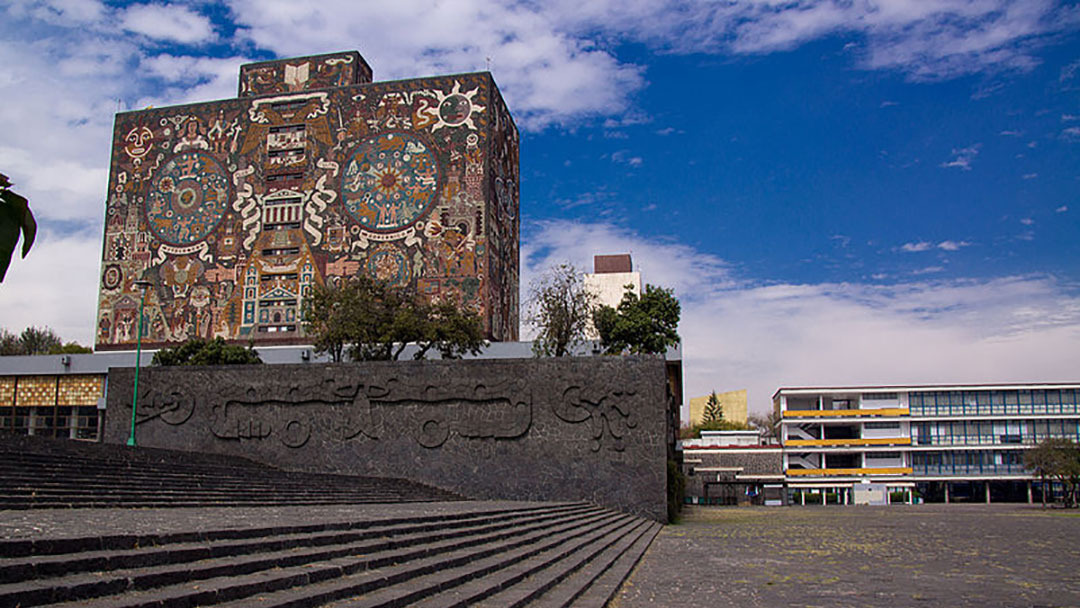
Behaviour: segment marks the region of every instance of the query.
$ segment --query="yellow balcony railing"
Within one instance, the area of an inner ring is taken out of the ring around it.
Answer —
[[[911,445],[911,437],[896,437],[894,438],[874,438],[832,439],[790,439],[784,442],[784,445],[789,447],[808,446],[828,447],[841,446],[869,446],[892,445]]]
[[[886,467],[882,468],[839,468],[817,469],[788,469],[785,473],[789,476],[849,476],[872,475],[899,475],[912,474],[913,470],[912,467]]]
[[[856,409],[834,410],[787,410],[783,412],[783,416],[789,418],[835,417],[884,417],[907,416],[911,413],[909,408],[882,408],[878,409]]]

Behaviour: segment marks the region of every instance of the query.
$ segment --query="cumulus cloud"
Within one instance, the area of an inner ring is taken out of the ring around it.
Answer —
[[[312,53],[314,49],[353,48],[362,40],[361,51],[374,68],[377,80],[483,70],[489,65],[519,124],[532,129],[571,123],[586,117],[619,115],[629,109],[629,95],[645,85],[641,67],[618,60],[613,54],[588,37],[574,35],[557,27],[548,13],[529,5],[516,5],[504,2],[469,1],[446,3],[429,0],[410,0],[362,6],[348,0],[330,0],[302,5],[289,0],[235,0],[230,3],[235,19],[245,27],[240,34],[258,46],[284,56]]]
[[[127,31],[154,39],[188,44],[213,42],[216,38],[212,24],[208,18],[183,6],[172,4],[136,4],[126,8],[120,16],[122,27]]]
[[[992,279],[915,280],[895,283],[779,283],[737,276],[728,262],[675,241],[642,237],[630,230],[603,223],[584,224],[561,221],[528,225],[522,252],[522,301],[527,297],[527,281],[554,263],[570,261],[580,269],[591,270],[592,255],[630,252],[645,282],[673,288],[681,301],[685,395],[704,395],[710,391],[749,388],[751,410],[766,411],[773,391],[782,386],[1045,381],[1065,381],[1075,376],[1074,362],[1080,354],[1080,298],[1049,276],[1021,276]]]
[[[70,235],[62,235],[50,230],[40,233],[26,258],[13,259],[0,290],[0,326],[17,332],[25,327],[47,325],[66,340],[74,340],[86,345],[93,345],[101,251],[101,233],[90,230]]]

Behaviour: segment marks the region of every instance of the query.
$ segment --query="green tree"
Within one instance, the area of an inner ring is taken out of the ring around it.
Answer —
[[[53,329],[46,327],[26,327],[20,334],[15,334],[5,329],[0,329],[0,356],[23,355],[44,355],[89,353],[93,350],[72,341],[65,344]]]
[[[714,390],[709,396],[706,402],[702,417],[702,421],[706,423],[723,421],[723,410],[717,394]]]
[[[1070,439],[1050,437],[1039,442],[1035,447],[1028,450],[1024,453],[1024,466],[1040,477],[1043,488],[1043,507],[1046,503],[1046,483],[1049,478],[1060,482],[1065,489],[1066,495],[1066,505],[1076,506],[1078,486],[1080,486],[1080,446]]]
[[[606,352],[610,354],[663,354],[669,347],[680,343],[680,338],[677,329],[681,312],[680,304],[671,290],[647,284],[642,296],[628,290],[617,308],[602,306],[595,311],[593,321]]]
[[[226,343],[223,338],[219,337],[212,340],[207,340],[203,338],[192,338],[177,346],[160,350],[154,354],[152,364],[162,366],[197,365],[262,364],[261,358],[251,346],[247,347]]]
[[[570,355],[574,348],[586,341],[586,330],[595,305],[596,296],[585,288],[582,275],[568,262],[551,268],[534,282],[530,289],[527,321],[537,329],[538,333],[533,342],[533,350],[536,356],[551,356],[558,357]]]
[[[344,281],[338,286],[317,286],[304,302],[305,330],[312,339],[316,353],[328,353],[333,361],[340,362],[346,354],[353,360],[397,360],[410,343],[418,346],[414,359],[422,359],[431,351],[439,352],[443,358],[457,358],[466,353],[478,354],[485,343],[480,318],[475,312],[461,309],[451,303],[430,304],[418,295],[388,285],[364,275]]]
[[[49,354],[88,354],[93,352],[92,348],[84,346],[74,341],[70,341],[60,346],[50,349]]]
[[[0,283],[4,278],[21,235],[23,242],[20,257],[25,258],[32,246],[36,235],[37,226],[27,200],[10,189],[11,183],[6,175],[0,174]]]

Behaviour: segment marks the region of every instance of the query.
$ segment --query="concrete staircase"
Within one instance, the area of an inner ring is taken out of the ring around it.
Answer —
[[[661,527],[657,523],[580,503],[474,503],[457,503],[464,507],[448,513],[428,506],[431,512],[394,517],[391,504],[382,517],[320,523],[162,533],[3,540],[0,550],[0,606],[160,607],[219,606],[283,607],[320,606],[603,606],[611,599]]]
[[[325,474],[287,472],[241,458],[118,445],[77,442],[72,440],[6,436],[0,438],[0,509],[28,509],[84,507],[172,507],[308,505],[461,500],[459,495],[405,480]]]

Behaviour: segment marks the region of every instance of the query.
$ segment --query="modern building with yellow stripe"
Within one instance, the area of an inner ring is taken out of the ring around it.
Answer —
[[[1080,384],[1018,384],[1014,385],[949,385],[809,388],[781,388],[774,394],[773,405],[781,413],[779,437],[783,446],[783,466],[789,501],[795,504],[864,502],[869,488],[878,489],[886,501],[1032,501],[1041,489],[1035,476],[1023,466],[1023,453],[1047,437],[1065,437],[1080,442]]]

